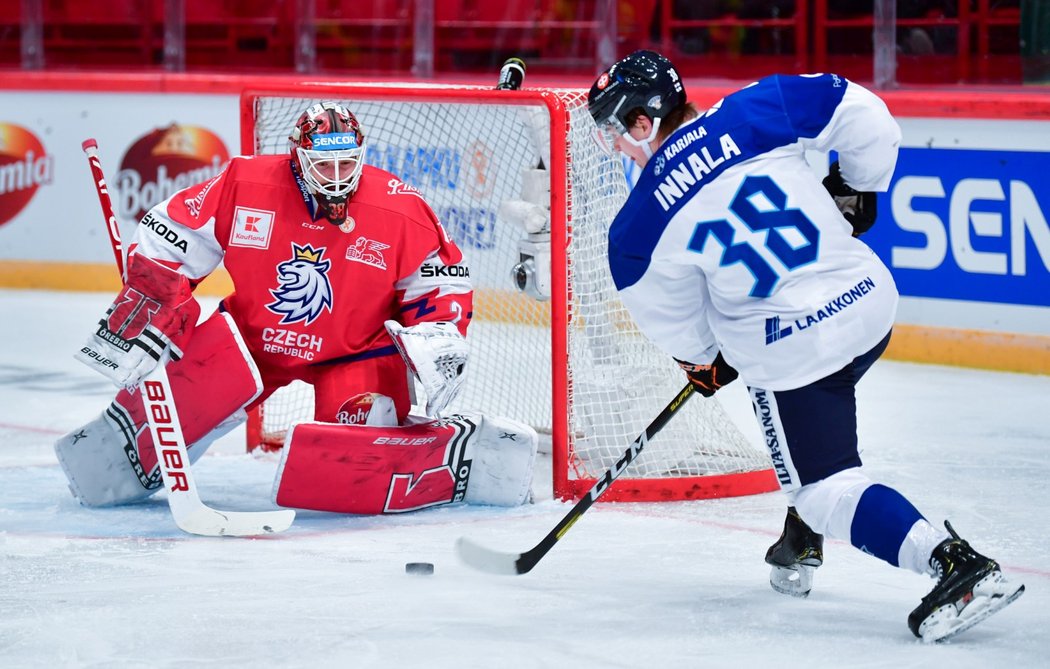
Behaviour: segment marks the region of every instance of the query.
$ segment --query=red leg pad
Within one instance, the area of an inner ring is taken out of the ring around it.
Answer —
[[[191,460],[196,461],[210,444],[210,440],[194,449],[196,444],[255,398],[262,388],[260,376],[234,323],[227,314],[217,312],[197,328],[184,350],[183,358],[167,365],[172,393]],[[125,410],[136,432],[140,460],[145,471],[150,472],[158,464],[149,429],[142,429],[146,422],[145,411],[137,388],[131,391],[121,390],[114,402]]]
[[[431,422],[401,427],[377,427],[320,423],[301,423],[294,426],[287,437],[274,487],[274,502],[284,507],[358,514],[400,513],[463,500],[472,463],[466,456],[467,440],[477,426],[468,419],[457,418],[446,423]]]

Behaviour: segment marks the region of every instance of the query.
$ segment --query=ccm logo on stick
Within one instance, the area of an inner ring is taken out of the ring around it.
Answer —
[[[171,491],[189,491],[189,482],[185,470],[187,465],[184,461],[178,448],[178,439],[174,436],[177,428],[174,423],[170,410],[165,403],[168,399],[161,383],[156,381],[146,381],[143,385],[143,394],[145,407],[155,425],[155,436],[162,447],[160,465],[172,482]]]

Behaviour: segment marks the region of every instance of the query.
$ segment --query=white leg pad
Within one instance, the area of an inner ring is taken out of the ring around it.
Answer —
[[[538,442],[538,437],[533,427],[507,418],[474,414],[479,423],[477,432],[468,443],[466,457],[472,460],[471,472],[464,501],[471,504],[502,506],[518,506],[529,500]]]
[[[851,529],[854,515],[861,496],[874,483],[858,468],[851,468],[836,473],[816,483],[809,484],[788,493],[790,504],[796,507],[800,517],[817,533],[835,539],[847,541],[851,540]]]
[[[115,402],[108,410],[94,420],[64,436],[55,443],[55,452],[68,479],[71,492],[85,506],[108,506],[128,503],[144,499],[160,488],[162,484],[159,467],[146,472],[139,458],[135,429],[127,415]]]
[[[181,361],[168,365],[172,389],[191,464],[199,459],[211,443],[241,423],[245,417],[244,407],[258,395],[262,388],[260,375],[235,324],[227,313],[217,313],[197,327]],[[139,501],[161,488],[161,478],[151,437],[147,428],[145,409],[137,390],[122,390],[100,417],[55,442],[56,454],[70,482],[70,488],[76,498],[87,506],[107,506]]]

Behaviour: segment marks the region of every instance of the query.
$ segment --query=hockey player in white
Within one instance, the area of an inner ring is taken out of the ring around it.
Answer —
[[[821,564],[823,535],[840,539],[895,566],[937,577],[937,584],[908,618],[910,630],[925,641],[943,640],[972,626],[1019,596],[1025,587],[1007,582],[996,562],[976,552],[945,521],[946,532],[933,525],[898,491],[867,478],[857,448],[855,385],[888,345],[898,297],[890,271],[858,237],[875,222],[875,192],[888,189],[898,150],[901,132],[882,101],[863,87],[833,74],[767,77],[729,96],[702,113],[689,103],[679,74],[666,57],[639,50],[601,73],[589,92],[589,108],[604,141],[643,168],[638,184],[609,228],[609,263],[620,297],[645,335],[678,361],[698,391],[707,397],[739,376],[746,382],[777,476],[790,505],[783,535],[767,552],[773,588],[799,597],[808,594],[813,569]],[[823,186],[805,160],[807,150],[839,153]]]

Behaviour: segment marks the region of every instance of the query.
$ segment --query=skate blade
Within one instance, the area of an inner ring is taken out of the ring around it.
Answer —
[[[972,599],[959,610],[956,604],[947,604],[935,610],[921,625],[919,630],[923,643],[944,642],[969,629],[1016,600],[1025,590],[1024,585],[1014,586],[1006,581],[1001,572],[996,571],[981,580],[972,590]]]
[[[812,588],[814,567],[805,565],[794,565],[790,567],[772,566],[770,574],[770,585],[776,592],[790,596],[800,598],[807,598]]]

